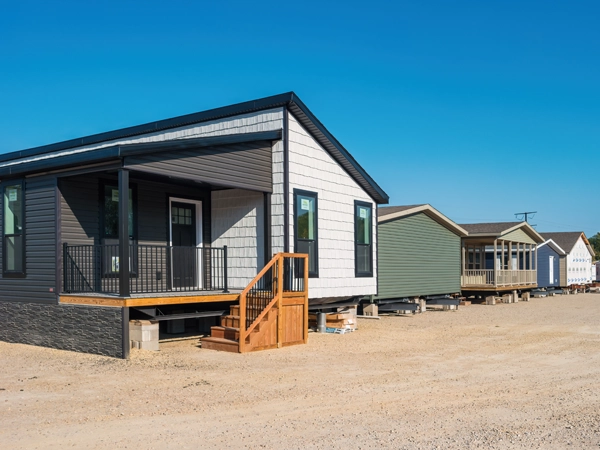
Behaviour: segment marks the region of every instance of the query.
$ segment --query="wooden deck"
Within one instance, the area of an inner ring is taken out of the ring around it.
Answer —
[[[119,307],[134,307],[160,305],[166,305],[196,303],[227,302],[238,302],[240,297],[241,290],[232,290],[228,293],[209,291],[205,291],[152,294],[135,294],[128,298],[122,298],[112,295],[104,295],[96,293],[90,294],[60,294],[59,298],[59,302],[65,304],[74,304]]]

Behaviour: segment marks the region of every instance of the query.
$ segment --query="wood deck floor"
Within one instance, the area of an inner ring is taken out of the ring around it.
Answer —
[[[219,291],[204,291],[176,292],[152,294],[133,294],[128,298],[121,298],[115,295],[94,293],[86,294],[60,294],[59,299],[59,303],[102,306],[123,307],[131,307],[195,303],[203,303],[235,301],[239,301],[241,289],[236,289],[226,293]]]

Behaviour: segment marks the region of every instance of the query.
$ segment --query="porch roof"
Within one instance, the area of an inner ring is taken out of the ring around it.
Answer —
[[[123,146],[116,146],[95,150],[87,150],[75,151],[79,147],[126,138],[219,119],[281,107],[287,108],[297,119],[366,192],[379,204],[388,203],[389,197],[303,103],[293,91],[282,94],[172,118],[61,142],[0,155],[0,177],[21,175],[54,169],[98,162],[122,157],[121,152]]]
[[[468,232],[467,239],[484,238],[489,238],[493,239],[500,238],[508,234],[520,229],[538,244],[543,242],[546,240],[535,230],[527,222],[523,221],[524,222],[498,222],[486,223],[464,224],[459,225]]]

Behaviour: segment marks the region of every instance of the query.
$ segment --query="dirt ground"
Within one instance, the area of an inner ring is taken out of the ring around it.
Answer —
[[[338,448],[458,449],[471,448],[598,448],[600,444],[600,294],[578,294],[496,306],[470,305],[453,312],[432,311],[416,316],[384,316],[379,320],[359,319],[359,331],[344,335],[310,333],[308,345],[242,355],[198,349],[198,340],[162,343],[160,352],[134,351],[129,361],[0,342],[0,448],[219,448],[319,449]]]

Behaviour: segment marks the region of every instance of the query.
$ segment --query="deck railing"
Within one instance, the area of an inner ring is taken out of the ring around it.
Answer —
[[[150,293],[185,292],[203,290],[218,290],[227,291],[227,247],[217,248],[206,248],[131,244],[129,250],[130,254],[129,267],[130,275],[129,282],[131,294]],[[119,294],[119,245],[69,245],[65,243],[63,247],[63,291],[67,293],[90,293]]]
[[[462,287],[475,286],[485,286],[498,287],[532,285],[537,284],[537,270],[504,270],[484,269],[464,269],[462,277]]]

